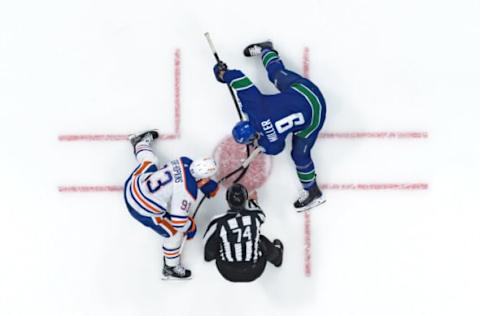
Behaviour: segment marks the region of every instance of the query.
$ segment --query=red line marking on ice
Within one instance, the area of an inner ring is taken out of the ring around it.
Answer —
[[[101,192],[119,192],[123,191],[123,186],[113,185],[107,185],[105,186],[60,186],[58,187],[58,191],[62,193],[88,193],[92,192],[96,193]]]
[[[351,183],[349,184],[323,184],[319,186],[323,190],[343,190],[341,191],[350,190],[368,191],[377,190],[410,190],[408,191],[417,190],[429,190],[429,183],[372,183],[368,184],[362,183]]]
[[[430,187],[428,183],[420,182],[416,183],[342,183],[329,183],[320,185],[321,189],[329,191],[331,190],[344,191],[417,191],[428,190]],[[80,186],[68,185],[63,186],[59,186],[57,191],[65,193],[77,193],[100,192],[119,192],[123,191],[123,186],[119,185],[99,185],[95,186],[91,185]],[[303,214],[307,215],[307,211]]]
[[[406,131],[388,131],[366,132],[325,132],[321,131],[318,138],[323,139],[425,139],[429,137],[428,132],[418,131],[414,131],[410,132]],[[71,134],[69,135],[59,135],[57,140],[70,142],[77,141],[123,141],[127,140],[127,134]],[[180,124],[181,120],[180,111],[180,97],[178,96],[175,100],[175,134],[164,134],[159,137],[160,140],[172,140],[180,138]]]
[[[304,213],[304,273],[306,277],[311,277],[311,220],[309,210]],[[303,53],[303,73],[304,77],[309,78],[310,70],[310,52],[309,47],[305,47]]]
[[[73,142],[78,141],[92,141],[90,142],[97,141],[124,141],[128,140],[128,135],[112,134],[96,134],[88,135],[84,134],[82,135],[60,135],[58,138],[59,141]],[[170,134],[166,134],[158,136],[160,140],[169,140],[178,139],[177,135]]]
[[[181,52],[179,48],[175,50],[174,73],[174,93],[175,115],[175,138],[180,138],[181,135],[180,130],[181,112],[180,114],[181,88],[180,84],[181,82]]]
[[[318,138],[327,139],[358,139],[363,138],[386,139],[416,139],[427,138],[429,137],[428,132],[410,131],[389,131],[367,132],[325,132],[321,131]]]
[[[181,122],[181,49],[176,49],[174,53],[174,134],[161,134],[159,137],[160,140],[172,140],[179,139],[181,135],[181,128],[180,130]],[[65,135],[59,135],[57,140],[64,142],[69,142],[84,141],[88,142],[103,141],[126,141],[128,138],[126,134],[67,134]]]
[[[311,222],[310,213],[311,212],[308,211],[304,212],[304,272],[306,277],[310,277],[311,275]]]

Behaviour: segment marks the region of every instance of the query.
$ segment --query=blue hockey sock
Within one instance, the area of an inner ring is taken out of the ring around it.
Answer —
[[[316,181],[314,180],[312,181],[306,182],[302,182],[302,185],[303,189],[308,191],[310,189],[314,186],[316,185]]]
[[[275,61],[279,61],[279,59],[278,54],[274,51],[268,48],[264,48],[262,51],[262,59],[263,65],[267,68],[269,65],[270,64]]]
[[[312,163],[306,168],[301,168],[297,167],[297,175],[304,189],[307,190],[314,186],[316,183],[316,175],[315,170]]]

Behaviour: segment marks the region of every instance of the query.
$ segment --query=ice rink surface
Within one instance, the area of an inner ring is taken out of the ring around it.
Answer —
[[[113,1],[109,0],[37,1],[0,1],[0,126],[3,137],[0,158],[2,168],[0,223],[0,315],[278,315],[367,316],[480,315],[480,210],[477,195],[479,168],[478,119],[480,76],[480,5],[478,1],[381,0],[297,1]],[[285,241],[284,265],[279,269],[268,266],[262,278],[251,284],[233,284],[223,280],[212,263],[203,262],[201,236],[211,216],[224,212],[223,190],[216,200],[206,202],[198,217],[199,235],[186,245],[183,262],[194,272],[194,279],[186,282],[161,282],[161,239],[129,216],[118,188],[136,165],[129,143],[123,140],[100,139],[66,140],[66,136],[123,135],[154,126],[167,136],[154,147],[162,161],[181,155],[200,157],[210,155],[238,119],[226,87],[216,82],[211,71],[214,60],[202,33],[210,31],[220,55],[231,68],[241,69],[266,93],[275,93],[258,60],[243,58],[242,49],[251,42],[272,39],[289,69],[302,73],[305,69],[324,94],[329,108],[323,134],[333,136],[320,139],[313,151],[319,182],[326,187],[327,204],[311,211],[309,221],[290,206],[297,195],[298,185],[288,150],[272,160],[271,176],[258,193],[267,217],[264,234]],[[64,192],[64,187],[93,188],[91,192]],[[307,262],[312,266],[310,276],[305,270]],[[400,137],[416,133],[422,137]]]

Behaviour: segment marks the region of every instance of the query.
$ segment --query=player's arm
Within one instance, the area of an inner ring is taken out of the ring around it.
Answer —
[[[215,75],[218,81],[224,83],[228,84],[237,94],[242,104],[242,109],[244,112],[248,112],[248,105],[254,103],[258,103],[263,96],[258,89],[246,75],[242,71],[238,70],[232,70],[228,69],[226,63],[220,62],[215,65],[214,70]]]
[[[242,105],[242,111],[248,114],[249,110],[249,106],[253,104],[261,104],[261,100],[263,96],[258,89],[246,75],[242,72],[238,70],[227,70],[224,76],[226,82],[236,93]]]
[[[263,135],[262,135],[258,138],[257,143],[258,141],[258,146],[260,146],[263,148],[263,152],[270,155],[276,155],[282,152],[285,147],[285,140],[284,138],[280,136],[276,141],[272,142],[268,140],[267,136]]]
[[[206,178],[208,179],[201,179],[201,180],[197,182],[197,185],[200,190],[206,197],[210,199],[216,196],[220,188],[218,184],[215,180],[210,179]]]
[[[177,192],[172,198],[170,211],[169,213],[172,226],[178,231],[186,234],[188,239],[192,239],[196,233],[196,224],[193,218],[189,216],[190,210],[193,200],[188,193],[184,192]]]
[[[204,246],[204,257],[205,261],[210,261],[214,260],[217,256],[219,252],[220,243],[221,241],[219,235],[219,225],[218,220],[213,219],[210,223],[205,233],[203,238]]]

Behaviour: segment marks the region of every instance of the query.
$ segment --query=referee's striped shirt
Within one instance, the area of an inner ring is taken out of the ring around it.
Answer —
[[[259,248],[260,228],[265,220],[265,215],[254,200],[249,200],[246,209],[239,211],[229,211],[225,214],[215,217],[210,223],[204,236],[205,250],[205,260],[210,261],[214,259],[221,260],[227,262],[257,262],[259,254]]]

